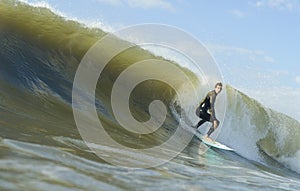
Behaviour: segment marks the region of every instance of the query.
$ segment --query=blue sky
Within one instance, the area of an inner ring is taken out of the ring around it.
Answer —
[[[49,7],[67,17],[79,20],[89,25],[98,26],[108,31],[114,31],[133,24],[152,23],[160,23],[175,26],[189,33],[201,41],[208,48],[219,65],[224,76],[225,82],[244,92],[269,107],[287,114],[300,121],[300,110],[298,106],[300,102],[300,35],[300,1],[294,0],[249,0],[245,1],[231,0],[222,1],[210,0],[192,0],[188,1],[180,0],[68,0],[25,0],[28,2]]]

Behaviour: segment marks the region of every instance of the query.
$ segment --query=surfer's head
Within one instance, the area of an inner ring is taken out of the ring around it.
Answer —
[[[222,89],[222,84],[223,83],[219,82],[217,83],[216,83],[215,87],[215,91],[218,95],[221,91]]]

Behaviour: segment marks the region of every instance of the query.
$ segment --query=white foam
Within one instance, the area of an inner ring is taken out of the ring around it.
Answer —
[[[300,150],[298,150],[295,154],[294,156],[281,156],[278,160],[286,166],[292,170],[298,173],[300,173]]]
[[[87,27],[90,28],[98,28],[106,32],[112,32],[116,31],[116,28],[104,23],[104,22],[99,19],[92,20],[90,19],[80,19],[76,17],[72,16],[69,15],[60,11],[49,4],[48,2],[44,1],[39,1],[31,2],[27,0],[20,0],[18,1],[24,3],[33,7],[46,8],[48,9],[57,15],[62,17],[66,19],[67,20],[75,21],[81,23]]]
[[[217,138],[218,141],[232,148],[239,154],[248,159],[253,160],[259,162],[261,161],[259,154],[259,150],[256,144],[258,140],[265,136],[266,130],[265,133],[259,131],[252,122],[253,113],[247,104],[243,102],[242,96],[237,92],[231,96],[233,97],[228,97],[228,106],[223,124],[221,122],[221,127],[217,129],[220,132]]]
[[[17,0],[20,2],[24,3],[33,7],[46,8],[50,10],[56,14],[63,17],[66,17],[66,15],[58,10],[52,7],[49,3],[45,1],[41,1],[31,2],[27,0]]]

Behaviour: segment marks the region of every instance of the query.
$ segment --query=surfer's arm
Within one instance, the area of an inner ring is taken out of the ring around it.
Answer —
[[[213,121],[216,120],[215,112],[215,108],[214,104],[215,106],[216,95],[212,93],[208,96],[210,96],[210,103],[211,107],[210,109],[211,115],[211,117]]]

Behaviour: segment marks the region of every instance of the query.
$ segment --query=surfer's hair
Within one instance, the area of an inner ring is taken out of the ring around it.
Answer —
[[[215,88],[218,86],[222,86],[221,87],[223,86],[221,82],[217,82],[219,83],[216,83]]]

